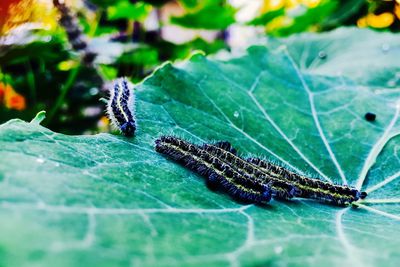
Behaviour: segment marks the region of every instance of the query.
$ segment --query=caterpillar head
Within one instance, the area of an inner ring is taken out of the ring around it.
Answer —
[[[123,134],[128,137],[132,137],[134,135],[136,128],[135,123],[131,121],[128,121],[121,125],[120,129]]]

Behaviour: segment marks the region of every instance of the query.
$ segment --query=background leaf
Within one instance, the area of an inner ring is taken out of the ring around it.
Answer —
[[[304,8],[304,12],[290,16],[288,16],[292,18],[292,23],[289,25],[276,30],[270,33],[279,36],[286,36],[295,33],[303,32],[312,27],[318,27],[318,24],[322,22],[325,18],[332,14],[336,8],[338,4],[336,1],[326,1],[328,2],[323,2],[319,5],[315,7],[308,9]]]
[[[198,54],[177,65],[165,64],[137,88],[137,114],[140,127],[134,140],[107,134],[91,136],[68,136],[55,133],[38,125],[14,120],[0,126],[0,220],[0,266],[24,266],[29,265],[52,266],[127,266],[169,266],[173,265],[194,266],[214,265],[249,266],[347,266],[396,266],[399,260],[399,175],[398,142],[399,90],[388,87],[380,78],[380,74],[363,69],[368,75],[369,84],[361,84],[353,73],[337,75],[334,71],[323,74],[303,67],[308,56],[286,46],[287,40],[275,41],[269,46],[253,46],[242,56],[225,61],[209,59]],[[358,208],[338,208],[300,199],[284,202],[273,201],[267,206],[240,205],[225,195],[209,191],[203,184],[203,179],[153,152],[153,142],[159,135],[173,133],[194,141],[229,140],[243,154],[260,155],[283,162],[302,172],[339,183],[348,182],[370,192],[366,202]],[[347,58],[381,49],[375,42],[365,43],[364,49],[355,51],[339,38],[335,41],[338,31],[307,43],[302,35],[290,42],[317,47],[317,51],[327,48],[318,46],[325,38]],[[349,39],[355,42],[367,33],[379,40],[384,35],[348,29]],[[366,112],[377,113],[376,122],[367,122],[363,117]],[[370,61],[382,61],[386,53],[371,56]],[[330,70],[348,65],[345,60],[340,64],[330,64]],[[388,64],[386,70],[395,76],[398,69]],[[336,57],[328,53],[326,65]],[[386,51],[395,57],[397,48]]]
[[[360,29],[356,31],[352,28],[341,28],[329,33],[313,34],[304,33],[295,37],[291,37],[284,39],[271,39],[265,43],[265,45],[279,47],[284,43],[295,61],[298,62],[299,67],[308,73],[319,75],[332,75],[348,77],[360,84],[366,84],[394,88],[399,86],[400,84],[397,78],[400,68],[397,58],[400,57],[400,45],[397,43],[399,39],[397,35],[384,32],[379,33],[370,30]],[[354,38],[354,32],[357,32],[357,38]]]
[[[272,21],[272,20],[285,14],[285,12],[284,8],[282,8],[275,10],[266,12],[255,18],[248,23],[250,25],[265,25]]]
[[[340,0],[337,5],[337,9],[331,14],[325,18],[321,24],[322,28],[326,29],[330,29],[342,25],[347,25],[353,20],[354,20],[353,16],[355,16],[363,7],[364,6],[368,4],[369,3],[363,0]]]
[[[148,4],[141,2],[137,2],[139,3],[132,4],[127,1],[121,1],[115,6],[111,6],[107,8],[107,13],[109,21],[110,20],[125,19],[129,19],[133,20],[142,21],[146,18],[151,11],[152,10],[152,6]]]
[[[189,9],[188,13],[184,14],[183,16],[177,17],[171,17],[171,22],[178,25],[189,28],[200,29],[226,29],[227,27],[235,22],[235,17],[236,10],[231,6],[224,1],[207,1],[195,9]],[[184,1],[187,6],[190,7],[194,4],[189,1]]]

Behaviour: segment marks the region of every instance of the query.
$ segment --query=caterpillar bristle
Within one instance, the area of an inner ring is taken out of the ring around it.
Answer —
[[[294,185],[298,187],[301,191],[298,197],[318,199],[327,202],[341,205],[350,203],[366,197],[366,192],[361,192],[358,190],[345,185],[338,185],[316,179],[314,179],[300,175],[275,164],[256,158],[248,158],[247,161],[259,167],[265,172],[267,172],[293,183]]]
[[[231,153],[236,155],[237,153],[236,149],[232,147],[232,145],[227,141],[221,141],[217,142],[213,144],[212,145],[220,148]]]
[[[240,172],[244,175],[249,179],[254,180],[260,183],[268,183],[280,189],[275,193],[272,194],[281,199],[289,199],[294,197],[298,191],[298,189],[290,183],[286,181],[278,179],[275,177],[271,177],[266,174],[261,172],[251,164],[247,162],[237,155],[227,150],[213,144],[204,144],[203,147],[206,151],[215,156],[226,162],[227,164],[231,164],[233,168]]]
[[[207,152],[199,146],[187,142],[178,138],[170,136],[163,136],[155,141],[156,146],[155,150],[160,153],[165,155],[200,175],[206,178],[207,185],[225,192],[233,198],[244,202],[255,203],[269,202],[272,195],[271,189],[268,185],[255,182],[257,181],[250,180],[234,170],[230,165],[225,163]]]
[[[107,114],[111,121],[113,126],[121,131],[121,133],[128,137],[134,136],[136,129],[136,121],[134,115],[135,109],[134,92],[133,85],[125,78],[118,78],[112,82],[109,88],[109,92],[110,94],[107,105]]]
[[[358,200],[366,197],[368,193],[343,185],[337,185],[308,177],[300,175],[282,166],[256,158],[249,158],[246,160],[237,155],[237,151],[232,147],[230,143],[225,141],[208,144],[196,145],[179,138],[172,136],[162,136],[155,141],[156,147],[156,151],[167,156],[172,159],[195,172],[205,177],[207,186],[213,189],[220,189],[233,197],[233,198],[252,203],[268,202],[272,197],[285,200],[297,197],[315,199],[330,204],[341,206],[346,206]]]

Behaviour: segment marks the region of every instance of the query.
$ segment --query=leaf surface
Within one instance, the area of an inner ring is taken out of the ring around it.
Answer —
[[[205,266],[396,266],[400,259],[399,202],[399,105],[400,91],[381,80],[379,73],[362,68],[369,82],[364,84],[350,71],[340,75],[330,70],[347,68],[347,60],[336,64],[334,50],[326,59],[325,68],[305,68],[307,58],[295,45],[315,46],[318,51],[327,47],[318,47],[326,38],[344,59],[362,52],[349,49],[346,42],[332,40],[338,31],[305,41],[304,36],[291,39],[293,46],[285,46],[289,40],[281,40],[279,45],[250,47],[245,55],[225,61],[209,59],[197,54],[189,60],[175,65],[164,64],[150,77],[137,87],[137,115],[139,127],[136,137],[132,139],[106,134],[91,136],[68,136],[55,133],[37,124],[13,120],[0,126],[0,266]],[[347,183],[368,191],[369,195],[359,208],[338,208],[300,199],[285,202],[273,201],[266,206],[240,205],[225,195],[209,191],[200,177],[153,152],[153,141],[162,134],[175,134],[195,142],[227,139],[244,155],[258,155],[286,164],[300,172],[337,183]],[[363,118],[366,111],[378,114],[375,122],[368,122]],[[367,33],[351,29],[351,40],[358,40]],[[380,48],[375,41],[364,44],[365,52]],[[396,77],[397,66],[388,64],[386,70]],[[382,52],[369,60],[381,62],[386,55]],[[367,32],[370,37],[381,38],[382,34]]]

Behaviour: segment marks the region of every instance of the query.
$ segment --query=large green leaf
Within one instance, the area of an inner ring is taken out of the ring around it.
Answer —
[[[284,39],[270,40],[266,45],[279,47],[284,43],[288,48],[293,58],[298,64],[301,69],[313,74],[328,75],[345,76],[357,81],[357,83],[394,88],[400,86],[400,76],[395,74],[400,71],[400,66],[399,62],[400,54],[399,36],[386,32],[376,32],[369,30],[356,30],[353,28],[341,28],[331,32],[318,34],[304,33],[300,35]],[[357,32],[356,36],[353,35]]]
[[[344,73],[316,74],[298,67],[304,64],[295,52],[283,46],[276,47],[254,46],[245,55],[225,61],[212,60],[199,55],[177,65],[165,64],[137,88],[137,113],[139,129],[134,139],[106,134],[91,136],[68,136],[55,133],[36,124],[14,120],[0,126],[0,266],[240,266],[397,266],[400,259],[399,168],[398,148],[400,124],[398,120],[400,91],[388,88],[384,82],[379,87],[362,85]],[[203,179],[153,152],[153,142],[159,135],[172,133],[197,142],[213,140],[228,140],[244,154],[260,155],[286,163],[299,171],[339,183],[347,182],[368,191],[367,203],[359,204],[359,208],[338,208],[300,199],[284,202],[274,201],[264,206],[242,205],[231,200],[228,196],[209,191],[203,184]],[[358,51],[347,50],[347,44],[340,40],[336,47],[349,57]],[[377,114],[376,122],[368,122],[362,117],[369,111]],[[356,40],[365,33],[352,30],[351,40]],[[374,73],[367,72],[369,81],[374,79]],[[381,38],[379,34],[371,33],[370,37]],[[395,67],[387,68],[395,76]],[[365,49],[371,49],[369,43],[365,43]],[[371,62],[383,59],[374,57]]]

